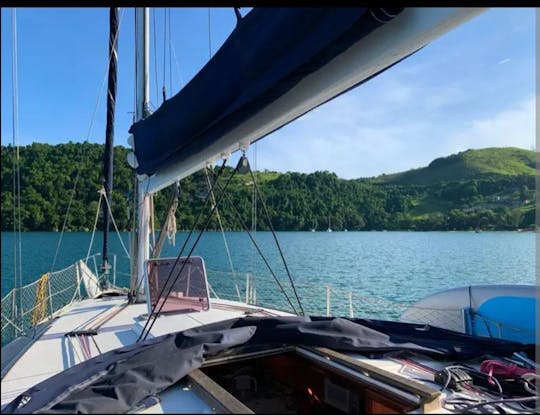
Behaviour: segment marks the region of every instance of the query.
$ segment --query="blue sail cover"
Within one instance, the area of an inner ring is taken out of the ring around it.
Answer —
[[[197,153],[216,142],[219,138],[250,118],[287,92],[307,76],[319,69],[367,35],[401,12],[401,8],[372,9],[368,8],[262,8],[254,9],[238,22],[237,26],[216,54],[180,92],[168,100],[152,115],[132,125],[130,132],[134,135],[135,152],[138,162],[137,173],[151,175],[160,169]]]

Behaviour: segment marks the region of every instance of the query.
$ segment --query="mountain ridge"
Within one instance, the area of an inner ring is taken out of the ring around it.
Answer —
[[[514,229],[535,226],[535,188],[534,151],[515,148],[488,148],[467,151],[435,159],[426,167],[371,178],[341,179],[334,173],[323,171],[308,173],[257,171],[255,175],[267,204],[273,227],[278,230],[326,230],[330,216],[333,230],[464,230],[479,227],[487,229]],[[54,145],[36,143],[20,148],[21,168],[22,230],[53,230],[61,228],[72,194],[75,178],[79,177],[67,222],[68,230],[92,230],[101,186],[103,144],[70,143]],[[116,145],[112,203],[114,216],[119,229],[128,229],[131,205],[132,170],[125,162],[129,149]],[[200,171],[182,181],[177,218],[178,229],[191,229],[197,216],[201,213],[208,190],[204,173]],[[226,229],[241,229],[235,215],[235,210],[245,218],[251,218],[253,188],[249,174],[237,174],[229,187],[231,203],[219,207],[222,217],[229,218]],[[2,145],[2,231],[13,230],[12,162],[13,147]],[[154,196],[157,228],[165,212],[171,189],[165,189]],[[256,222],[259,229],[268,230],[268,224],[261,218]],[[216,229],[220,226],[213,217],[209,229]],[[228,176],[234,169],[227,167],[224,174]]]
[[[463,179],[484,178],[495,176],[535,176],[535,151],[523,149],[516,147],[489,147],[480,149],[470,149],[443,157],[437,158],[430,162],[428,166],[396,173],[386,174],[377,176],[373,179],[386,183],[401,184],[431,184],[444,181],[458,181]]]

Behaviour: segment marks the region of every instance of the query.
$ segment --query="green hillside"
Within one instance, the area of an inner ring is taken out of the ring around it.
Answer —
[[[468,151],[434,160],[428,167],[376,178],[345,180],[330,172],[300,173],[256,172],[256,177],[267,204],[273,227],[277,230],[326,230],[330,219],[333,230],[467,230],[478,228],[496,230],[507,230],[535,227],[535,177],[534,152],[515,148],[488,148]],[[101,185],[103,145],[70,143],[54,145],[36,143],[20,148],[21,170],[21,213],[22,229],[28,231],[61,229],[72,192],[74,181],[78,177],[77,191],[70,206],[66,229],[74,231],[92,230]],[[228,195],[218,207],[225,229],[239,230],[243,228],[239,216],[251,228],[253,188],[249,174],[237,174],[228,189]],[[118,145],[115,149],[115,161],[112,202],[113,215],[120,229],[129,229],[130,223],[132,171],[126,164],[127,149]],[[205,174],[198,172],[182,181],[177,214],[178,229],[190,229],[203,207],[208,192]],[[13,147],[1,147],[1,222],[3,231],[13,231],[13,196],[12,165]],[[165,189],[154,197],[156,228],[163,219],[171,189]],[[263,209],[259,202],[257,225],[259,230],[269,230],[269,225],[263,216]],[[215,216],[210,222],[209,229],[219,229],[219,224]],[[226,167],[224,182],[231,173],[233,168]]]
[[[473,150],[469,150],[445,157],[435,159],[426,167],[384,176],[380,176],[376,179],[386,183],[401,184],[411,184],[428,185],[443,182],[451,182],[466,179],[482,179],[499,176],[535,176],[535,155],[534,151],[511,147],[504,148],[488,148]]]

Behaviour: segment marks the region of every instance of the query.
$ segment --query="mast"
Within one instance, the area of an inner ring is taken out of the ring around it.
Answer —
[[[110,223],[109,205],[112,205],[111,195],[113,183],[114,134],[115,103],[117,90],[117,51],[118,29],[118,9],[111,6],[109,18],[110,22],[109,51],[108,85],[107,104],[106,137],[104,155],[104,190],[107,202],[103,204],[103,221],[104,225],[103,238],[102,266],[103,278],[101,281],[102,288],[106,288],[108,284],[108,274],[110,267],[108,259],[108,238]]]
[[[149,230],[150,196],[147,192],[147,188],[144,184],[145,177],[137,177],[136,182],[137,186],[136,193],[138,223],[136,237],[136,256],[132,256],[132,261],[135,261],[132,268],[132,280],[135,284],[131,291],[136,295],[136,301],[139,302],[145,301],[145,267],[145,262],[149,257]],[[135,14],[136,60],[135,64],[136,74],[136,96],[135,123],[148,116],[149,88],[149,84],[148,80],[149,74],[149,8],[135,8]]]

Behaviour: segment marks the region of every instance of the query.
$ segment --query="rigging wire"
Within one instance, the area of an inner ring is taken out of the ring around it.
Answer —
[[[104,192],[104,198],[108,208],[111,219],[124,252],[125,253],[127,258],[130,259],[130,255],[122,239],[112,211],[107,195]]]
[[[130,244],[130,251],[132,259],[130,262],[130,290],[128,293],[128,302],[131,304],[134,299],[136,299],[136,294],[141,286],[136,286],[137,273],[138,249],[137,245],[138,235],[137,227],[138,215],[138,195],[139,191],[138,186],[138,180],[136,174],[131,175],[132,184],[131,203],[133,211],[131,217],[131,226],[129,242]],[[133,79],[134,84],[133,91],[137,91],[138,69],[137,61],[135,58],[134,63],[134,73],[135,75]],[[135,122],[137,111],[137,94],[133,93],[133,112],[132,123]],[[134,43],[135,51],[139,51],[139,43],[137,34],[135,29]],[[134,14],[134,27],[138,28],[137,15],[137,11]]]
[[[165,102],[166,98],[166,56],[167,34],[167,8],[164,8],[164,24],[163,45],[163,81],[162,88],[163,102]]]
[[[154,8],[153,11],[153,28],[154,60],[154,65],[155,81],[156,101],[156,105],[158,105],[159,99],[158,88],[159,90],[158,75],[157,54],[157,41],[156,36],[157,38],[156,31],[157,33],[156,18],[156,8]]]
[[[298,315],[297,311],[278,278],[263,253],[261,249],[254,238],[247,225],[243,219],[236,206],[230,198],[228,194],[225,194],[225,199],[229,204],[232,208],[232,210],[235,214],[238,221],[243,229],[245,230],[254,246],[257,251],[261,257],[267,268],[281,291],[282,292],[294,313]],[[220,185],[217,185],[217,189],[221,191]],[[213,182],[216,184],[217,179]]]
[[[195,222],[186,238],[182,247],[161,290],[157,297],[156,303],[152,309],[137,341],[138,343],[141,339],[145,340],[147,336],[154,324],[166,301],[163,301],[156,314],[156,309],[158,306],[161,298],[167,298],[172,290],[173,287],[185,267],[186,261],[184,261],[178,273],[171,284],[166,296],[162,297],[166,287],[171,278],[174,271],[194,231],[197,226],[210,199],[210,194],[213,192],[208,192],[205,202]],[[205,230],[208,225],[209,220],[213,214],[213,209],[208,216],[207,220],[204,226],[193,245],[186,259],[190,257],[193,251]],[[225,190],[236,173],[237,169],[235,169],[233,173],[229,178],[221,195],[219,200],[221,200]],[[218,179],[224,171],[227,159],[224,159],[217,176]],[[212,190],[217,184],[217,178],[213,185]],[[148,325],[151,320],[153,321],[148,328]],[[153,315],[155,319],[152,320]]]
[[[17,39],[16,10],[14,7],[12,10],[12,106],[13,162],[13,215],[14,237],[14,288],[22,288],[22,245],[21,222],[21,194],[20,171],[19,137],[18,130],[18,62]],[[22,310],[22,299],[19,294],[20,310]]]
[[[96,214],[93,229],[89,246],[87,252],[85,260],[85,264],[88,262],[93,244],[95,234],[97,227],[102,200],[104,193],[105,192],[100,191],[99,193],[100,195],[97,208],[96,210]]]
[[[80,161],[78,165],[73,187],[66,211],[58,243],[56,249],[53,261],[51,265],[50,272],[52,272],[56,263],[57,258],[64,234],[71,207],[75,194],[83,163],[85,162],[85,158],[83,157],[84,145],[82,145],[79,152],[79,157]],[[105,83],[108,78],[108,69],[113,55],[112,52],[109,56],[102,82],[100,90],[93,113],[87,134],[83,144],[88,142],[94,124],[97,111],[104,91]],[[122,9],[118,25],[118,29],[114,43],[116,42],[119,35],[125,9]]]
[[[208,7],[208,42],[209,56],[209,60],[212,56],[211,45],[211,20],[210,7]]]
[[[165,92],[166,79],[165,75],[166,71],[166,57],[165,59],[166,54],[167,42],[169,49],[169,94],[172,95],[173,88],[172,87],[172,59],[174,58],[177,75],[180,82],[180,88],[182,88],[184,84],[180,69],[180,67],[176,53],[172,37],[172,27],[170,21],[171,17],[171,13],[170,8],[165,8],[164,19],[164,47],[163,70],[163,99],[165,102],[166,96]]]
[[[172,86],[172,67],[171,48],[172,42],[171,33],[170,12],[170,8],[167,8],[168,31],[168,35],[169,43],[168,41],[169,49],[169,92],[172,96],[173,91]]]
[[[172,40],[172,38],[169,39],[170,43],[172,52],[172,56],[173,56],[175,61],[175,65],[177,73],[180,83],[180,87],[181,89],[184,85],[184,83],[183,78],[181,74],[180,67],[176,54],[174,44]]]
[[[220,214],[216,204],[215,197],[213,192],[212,187],[208,173],[208,167],[204,168],[206,181],[208,188],[211,193],[211,199],[212,207],[216,206],[216,210],[215,211],[216,215],[220,228],[224,243],[228,259],[230,265],[234,283],[239,301],[241,301],[241,297],[238,285],[236,273],[233,264],[232,259],[227,241],[224,230]]]
[[[253,205],[252,210],[252,228],[254,233],[256,232],[257,226],[257,201],[255,187],[253,189],[252,201]],[[253,157],[253,168],[256,172],[257,168],[257,143],[253,143],[252,147]]]
[[[253,185],[252,192],[252,231],[255,237],[257,228],[257,206],[256,191]],[[256,150],[256,143],[252,143],[252,156],[254,163],[254,170],[256,170],[257,155]],[[255,262],[254,253],[252,250],[251,261],[251,266],[253,270],[255,267]]]
[[[273,238],[274,239],[282,260],[289,280],[295,296],[300,308],[302,315],[304,315],[304,310],[300,300],[293,280],[282,250],[274,230],[266,204],[262,194],[257,184],[255,177],[251,168],[248,163],[249,170],[253,183],[258,195],[269,225]]]

